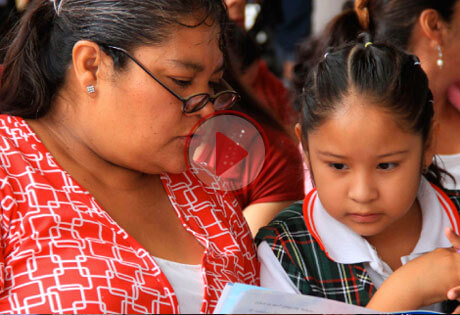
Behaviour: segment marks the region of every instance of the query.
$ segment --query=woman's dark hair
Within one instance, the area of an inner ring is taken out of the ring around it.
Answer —
[[[420,134],[424,143],[429,140],[434,114],[432,95],[429,89],[427,76],[422,69],[418,58],[388,44],[378,43],[373,43],[368,34],[363,34],[358,43],[351,43],[341,47],[330,49],[317,66],[310,74],[302,89],[299,101],[302,105],[301,125],[305,148],[308,149],[308,133],[317,128],[329,118],[339,107],[343,98],[352,91],[370,98],[375,105],[394,115],[395,119],[402,128],[415,134]],[[439,168],[433,163],[424,175],[433,183],[440,185],[444,171]]]
[[[121,1],[105,0],[34,0],[29,6],[14,33],[14,39],[10,45],[6,54],[0,89],[0,112],[27,118],[39,118],[49,111],[52,100],[63,84],[68,67],[72,59],[72,50],[75,43],[80,40],[88,40],[99,44],[103,51],[114,59],[115,68],[120,70],[125,66],[126,56],[108,48],[109,45],[131,50],[142,45],[160,45],[170,38],[176,26],[195,27],[205,23],[217,23],[223,31],[227,21],[226,6],[222,0],[125,0]],[[184,20],[194,25],[184,24]],[[194,20],[187,20],[192,16]],[[225,32],[220,33],[221,38]],[[222,37],[220,43],[224,42]]]
[[[368,32],[376,42],[388,42],[403,49],[407,49],[415,25],[420,14],[427,9],[435,9],[442,19],[448,23],[452,20],[457,0],[357,0],[346,2],[343,7],[343,11],[329,22],[323,32],[316,37],[308,39],[299,46],[298,61],[294,68],[294,84],[296,91],[301,86],[308,74],[323,56],[328,47],[337,47],[356,39],[361,32]]]

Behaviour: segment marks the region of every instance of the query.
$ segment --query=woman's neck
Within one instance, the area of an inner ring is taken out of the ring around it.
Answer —
[[[159,175],[149,175],[122,167],[104,159],[88,146],[78,132],[79,128],[74,125],[73,120],[66,117],[57,117],[51,114],[36,120],[26,120],[31,128],[38,136],[43,144],[52,155],[60,166],[72,176],[78,183],[91,192],[91,188],[96,187],[124,191],[135,190],[140,187],[144,186],[146,182],[152,181],[152,177],[159,177]]]

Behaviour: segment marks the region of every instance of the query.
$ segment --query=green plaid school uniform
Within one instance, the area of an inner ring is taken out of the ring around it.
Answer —
[[[317,195],[315,189],[306,196],[304,202],[298,201],[282,211],[269,225],[261,229],[256,237],[257,246],[263,241],[267,242],[271,249],[290,279],[302,294],[317,296],[356,305],[365,306],[374,294],[376,289],[363,263],[346,264],[338,263],[329,258],[312,221],[312,215],[308,218],[308,210],[314,203]],[[458,232],[459,225],[460,191],[450,191],[444,192],[433,184],[438,198],[443,207],[450,206],[453,211],[449,217],[454,230]]]

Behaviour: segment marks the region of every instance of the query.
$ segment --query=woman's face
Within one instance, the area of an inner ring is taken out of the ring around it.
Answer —
[[[460,1],[458,1],[454,7],[454,11],[450,23],[442,22],[440,30],[441,35],[437,42],[431,41],[429,45],[423,46],[417,46],[416,43],[421,40],[419,35],[423,34],[414,33],[414,37],[409,48],[421,58],[422,67],[426,72],[430,82],[430,88],[434,94],[435,104],[441,103],[444,104],[447,100],[448,88],[452,85],[460,81],[460,60],[459,56],[460,46]],[[441,47],[443,64],[441,68],[436,64],[439,57],[438,49],[438,45]]]
[[[444,68],[443,74],[446,78],[448,89],[447,96],[448,94],[448,101],[460,111],[460,99],[458,96],[460,89],[460,60],[459,56],[460,46],[460,1],[457,1],[453,17],[447,32],[447,40],[444,46],[443,53],[445,69]]]
[[[446,82],[445,85],[448,86],[457,82],[460,80],[460,60],[459,56],[460,48],[460,1],[457,1],[451,22],[447,26],[445,32],[445,37],[441,45],[442,49],[443,59],[443,66],[440,72],[440,78]]]
[[[108,73],[100,75],[105,79],[97,81],[94,107],[88,108],[86,114],[85,141],[100,157],[116,165],[142,172],[152,174],[164,172],[177,173],[185,170],[184,149],[186,138],[194,125],[203,117],[213,112],[212,104],[208,103],[202,110],[192,114],[183,114],[182,109],[182,102],[154,80],[140,67],[128,58],[126,68],[120,72],[114,71],[111,64],[106,67]],[[178,26],[169,40],[159,46],[141,46],[130,53],[162,82],[182,97],[187,98],[193,94],[206,92],[212,95],[212,82],[218,82],[222,75],[223,57],[218,44],[218,36],[219,30],[216,25],[211,26],[203,24],[198,27],[192,28]],[[111,63],[111,58],[106,58]]]

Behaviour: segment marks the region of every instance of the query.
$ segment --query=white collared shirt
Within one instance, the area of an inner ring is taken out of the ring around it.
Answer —
[[[346,226],[329,215],[322,205],[318,198],[310,198],[310,205],[313,209],[313,220],[306,218],[314,229],[323,245],[329,257],[337,263],[348,264],[354,264],[363,263],[367,270],[372,281],[377,289],[393,271],[378,255],[374,247],[364,238]],[[448,201],[432,187],[426,179],[422,178],[417,197],[421,207],[422,215],[422,230],[418,241],[413,251],[408,255],[400,258],[403,265],[421,255],[440,247],[447,248],[452,246],[443,233],[445,227],[451,227],[458,233],[460,224],[453,218],[458,217],[456,208],[450,207]],[[262,241],[258,249],[258,257],[261,264],[261,286],[293,293],[300,293],[284,270],[268,244]]]

